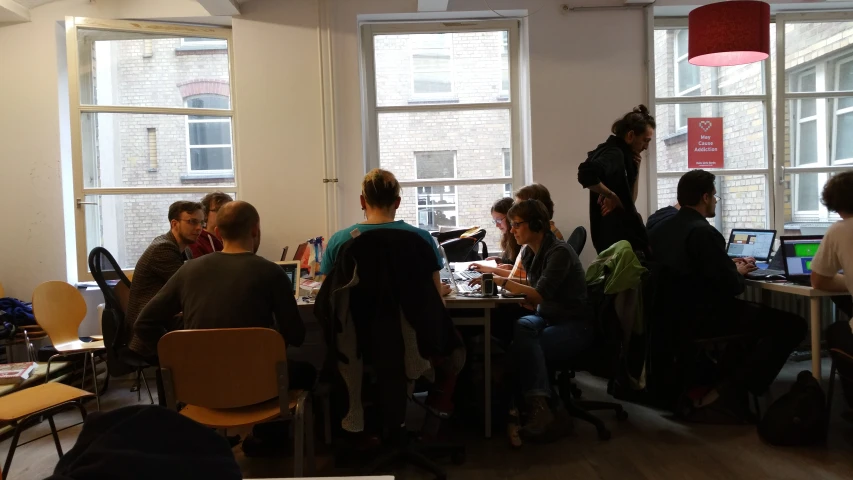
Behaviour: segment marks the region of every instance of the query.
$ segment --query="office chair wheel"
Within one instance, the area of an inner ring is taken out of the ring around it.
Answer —
[[[454,452],[451,456],[451,462],[455,465],[462,465],[464,464],[466,460],[466,456],[465,452]]]
[[[623,409],[621,409],[616,411],[616,419],[619,421],[624,421],[628,419],[628,412]]]
[[[598,428],[597,432],[598,434],[599,440],[605,441],[609,441],[610,440],[612,435],[610,431],[608,429],[601,427],[603,428]]]

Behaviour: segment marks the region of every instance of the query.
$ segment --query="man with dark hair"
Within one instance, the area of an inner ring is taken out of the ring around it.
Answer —
[[[850,297],[853,293],[853,172],[844,172],[833,176],[826,183],[822,193],[822,201],[828,210],[837,212],[841,219],[828,228],[812,263],[811,284],[816,289],[849,294],[832,298],[836,305],[849,318],[853,317],[853,302]],[[842,350],[853,357],[853,320],[836,322],[825,331],[828,347]],[[853,366],[846,361],[837,362],[843,390],[849,406],[853,406]]]
[[[724,237],[705,219],[714,217],[717,199],[713,173],[695,169],[681,177],[678,186],[678,201],[681,207],[677,214],[651,232],[651,247],[661,272],[655,310],[666,315],[677,315],[675,338],[682,349],[699,339],[745,334],[752,338],[754,344],[743,358],[738,360],[731,372],[724,372],[724,380],[707,393],[694,399],[688,418],[698,420],[714,418],[716,422],[745,420],[749,414],[747,391],[759,396],[766,392],[793,350],[803,339],[806,333],[806,322],[801,317],[735,298],[744,291],[744,275],[757,267],[740,259],[733,260],[728,257]]]
[[[225,193],[218,191],[206,194],[202,199],[201,204],[203,208],[204,222],[204,227],[196,242],[189,247],[194,258],[198,258],[204,255],[217,251],[221,251],[223,247],[221,239],[215,233],[215,229],[217,225],[217,212],[224,204],[234,200],[231,196]]]
[[[647,149],[656,128],[655,120],[644,105],[639,105],[613,124],[610,137],[588,154],[588,159],[578,166],[578,180],[584,188],[589,189],[589,207],[591,238],[596,251],[600,253],[618,241],[625,240],[631,243],[633,249],[638,252],[646,252],[648,248],[648,240],[645,227],[635,205],[638,194],[638,179],[641,161],[641,153]]]
[[[135,268],[130,290],[124,330],[120,338],[127,343],[131,338],[134,324],[140,312],[182,265],[187,260],[193,257],[187,248],[197,240],[202,228],[202,207],[199,202],[178,201],[169,206],[168,219],[170,223],[170,231],[155,238],[137,262]]]
[[[526,310],[514,324],[513,341],[510,352],[519,370],[519,380],[529,416],[521,433],[532,438],[550,437],[554,430],[555,417],[549,405],[551,390],[546,361],[559,362],[581,353],[592,341],[594,332],[590,325],[591,313],[588,303],[584,270],[574,250],[563,241],[556,238],[549,228],[550,216],[542,202],[535,200],[523,200],[515,204],[506,214],[511,230],[519,244],[527,246],[521,254],[521,261],[527,273],[526,284],[496,276],[494,282],[514,294],[524,294]],[[471,281],[471,285],[481,283],[479,278]]]
[[[156,357],[159,338],[174,327],[168,320],[182,311],[183,329],[208,329],[260,327],[279,330],[288,346],[301,346],[305,337],[305,328],[299,313],[290,281],[281,267],[257,255],[261,237],[260,219],[257,210],[251,204],[241,201],[231,201],[222,206],[218,213],[216,232],[223,240],[223,250],[186,263],[149,302],[136,321],[131,349],[146,358]],[[265,425],[254,428],[255,436],[245,439],[244,452],[250,456],[267,453],[278,448],[277,442],[269,442],[280,430],[282,442],[286,436],[284,425]],[[310,364],[288,360],[290,389],[311,389],[317,372]]]

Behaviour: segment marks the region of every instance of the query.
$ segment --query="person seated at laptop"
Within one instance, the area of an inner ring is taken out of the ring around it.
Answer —
[[[231,196],[222,192],[214,192],[205,195],[201,200],[201,204],[203,208],[204,222],[203,229],[196,242],[190,245],[190,249],[194,259],[210,253],[222,250],[223,246],[222,241],[215,233],[215,229],[217,225],[217,212],[224,204],[234,200]]]
[[[508,277],[513,268],[519,269],[516,263],[521,248],[510,231],[508,224],[507,213],[514,203],[512,198],[504,197],[494,203],[491,209],[491,216],[496,226],[501,233],[500,242],[500,247],[502,252],[502,256],[495,256],[486,258],[485,260],[492,260],[498,263],[496,267],[477,264],[472,264],[470,268],[483,273],[492,273],[496,276]]]
[[[134,324],[140,312],[187,260],[193,257],[187,248],[197,240],[202,230],[202,206],[199,202],[177,201],[169,206],[168,215],[170,231],[155,238],[136,263],[130,290],[124,329],[121,335],[123,345],[131,340]]]
[[[494,283],[514,294],[524,294],[527,313],[515,322],[510,352],[519,370],[519,379],[528,414],[527,421],[521,431],[522,435],[534,438],[551,433],[556,418],[549,405],[551,393],[547,362],[560,362],[583,351],[592,343],[594,331],[590,324],[592,313],[588,305],[584,270],[574,250],[563,241],[558,239],[549,227],[551,215],[542,202],[537,200],[521,200],[508,211],[509,226],[518,243],[528,246],[521,254],[521,260],[527,273],[527,285],[504,278],[496,278]],[[472,285],[481,283],[481,277],[470,281]]]
[[[516,202],[527,200],[537,200],[542,202],[546,209],[549,215],[549,224],[551,232],[555,235],[558,240],[563,240],[563,235],[556,226],[553,220],[554,210],[554,203],[551,198],[549,190],[543,185],[538,183],[534,183],[523,187],[515,193],[515,198]]]
[[[387,228],[410,231],[418,234],[430,245],[436,258],[436,269],[434,273],[434,281],[439,292],[443,297],[451,293],[451,288],[441,282],[439,271],[443,268],[444,261],[435,241],[429,232],[413,226],[402,220],[394,220],[401,201],[400,192],[401,188],[394,174],[389,171],[376,168],[365,174],[362,184],[362,192],[360,196],[360,202],[366,220],[339,231],[332,235],[323,254],[321,269],[321,274],[328,275],[334,267],[338,252],[343,244],[352,238],[370,230]]]
[[[669,303],[664,308],[678,313],[680,331],[675,334],[677,341],[692,344],[694,339],[746,334],[754,339],[755,345],[725,379],[692,404],[693,410],[686,413],[689,419],[700,421],[741,421],[749,417],[747,391],[757,395],[765,393],[795,348],[803,339],[807,330],[806,322],[801,317],[735,298],[744,291],[744,275],[756,267],[744,261],[732,261],[727,255],[725,238],[705,219],[714,217],[717,199],[713,173],[695,169],[681,177],[677,188],[678,202],[682,206],[677,214],[651,233],[651,245],[664,277],[658,286]]]
[[[169,320],[183,311],[183,329],[209,329],[257,327],[274,329],[280,331],[287,346],[300,346],[305,338],[305,327],[299,313],[290,281],[281,266],[256,255],[261,239],[260,217],[255,207],[244,201],[231,201],[219,208],[216,233],[223,241],[223,250],[186,263],[147,304],[136,321],[131,349],[146,358],[156,357],[158,340],[168,331],[174,329]],[[243,450],[249,456],[261,454],[283,444],[286,438],[286,428],[281,424],[267,424],[254,427],[252,435],[244,441]],[[308,363],[288,360],[289,389],[312,389],[316,377],[316,369]],[[223,346],[223,354],[227,354],[227,346]]]
[[[837,212],[842,219],[834,224],[826,231],[811,265],[811,283],[814,288],[827,291],[848,293],[849,295],[833,297],[836,306],[846,314],[848,318],[853,318],[853,300],[850,295],[853,295],[853,172],[845,172],[833,176],[827,181],[822,192],[822,203],[831,211]],[[833,323],[826,331],[826,338],[829,348],[837,348],[853,356],[853,320]],[[848,362],[837,362],[843,390],[848,404],[853,409],[853,379],[853,369]]]

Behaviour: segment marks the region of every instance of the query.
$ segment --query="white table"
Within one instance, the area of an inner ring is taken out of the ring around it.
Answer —
[[[749,286],[760,288],[762,292],[762,303],[769,306],[769,292],[775,292],[805,297],[809,298],[810,304],[810,324],[812,367],[812,374],[817,380],[821,380],[821,356],[820,351],[821,329],[821,298],[839,295],[844,295],[844,293],[832,292],[818,290],[811,287],[792,283],[782,283],[747,279],[745,283]]]

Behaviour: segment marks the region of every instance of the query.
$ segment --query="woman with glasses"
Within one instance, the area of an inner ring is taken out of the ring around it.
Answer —
[[[492,260],[496,262],[497,266],[493,267],[477,264],[472,265],[470,269],[485,273],[491,273],[497,276],[504,277],[508,277],[513,268],[521,248],[509,230],[507,217],[507,213],[514,203],[512,198],[504,197],[495,202],[491,209],[491,215],[495,225],[501,233],[500,244],[502,255],[489,257],[484,260]]]
[[[589,346],[593,338],[593,330],[591,326],[592,313],[587,303],[587,293],[583,267],[573,249],[554,235],[550,228],[550,216],[543,203],[537,200],[525,200],[516,203],[507,213],[508,225],[517,242],[528,247],[519,255],[527,274],[527,282],[522,282],[505,278],[495,278],[495,283],[511,293],[525,295],[524,310],[514,323],[512,340],[509,352],[518,371],[518,379],[527,409],[527,420],[521,431],[522,436],[539,439],[552,438],[562,433],[562,421],[558,421],[550,405],[551,390],[547,362],[558,363],[580,353]],[[482,283],[480,278],[471,281],[471,285]]]

